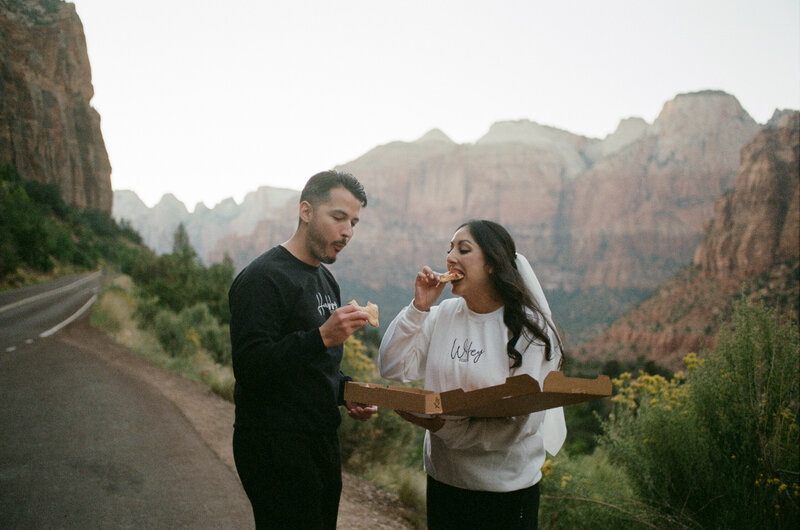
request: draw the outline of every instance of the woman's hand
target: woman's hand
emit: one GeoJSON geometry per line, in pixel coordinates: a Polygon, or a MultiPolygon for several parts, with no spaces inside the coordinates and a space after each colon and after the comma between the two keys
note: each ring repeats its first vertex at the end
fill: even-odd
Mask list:
{"type": "Polygon", "coordinates": [[[416,309],[425,312],[429,311],[431,306],[433,305],[441,294],[446,284],[439,282],[437,274],[429,266],[424,266],[422,270],[417,275],[415,281],[415,297],[413,303],[416,309]]]}
{"type": "Polygon", "coordinates": [[[429,418],[420,417],[410,413],[399,410],[395,412],[404,419],[409,422],[433,432],[438,431],[444,424],[444,419],[439,417],[429,418]]]}

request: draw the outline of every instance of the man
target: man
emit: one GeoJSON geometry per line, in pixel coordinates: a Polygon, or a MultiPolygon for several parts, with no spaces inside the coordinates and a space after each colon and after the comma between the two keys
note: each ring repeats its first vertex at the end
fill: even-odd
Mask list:
{"type": "Polygon", "coordinates": [[[352,237],[361,208],[368,203],[363,187],[351,174],[326,170],[313,176],[301,192],[298,228],[288,241],[269,250],[254,260],[236,277],[229,291],[236,413],[233,446],[235,463],[244,488],[252,504],[257,528],[335,528],[341,489],[341,466],[337,430],[340,420],[338,405],[345,404],[350,416],[363,421],[375,414],[377,407],[342,402],[344,382],[348,379],[340,370],[344,340],[367,323],[368,315],[357,307],[341,304],[339,286],[325,264],[332,264],[352,237]]]}

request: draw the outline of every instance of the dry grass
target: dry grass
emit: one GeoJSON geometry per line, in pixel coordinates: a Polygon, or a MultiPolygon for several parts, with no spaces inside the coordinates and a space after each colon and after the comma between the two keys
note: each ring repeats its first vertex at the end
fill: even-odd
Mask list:
{"type": "Polygon", "coordinates": [[[426,504],[425,494],[426,490],[426,475],[423,469],[414,469],[398,465],[374,465],[359,475],[365,479],[377,483],[384,489],[398,495],[399,499],[412,510],[419,520],[413,521],[418,528],[425,518],[426,504]]]}
{"type": "Polygon", "coordinates": [[[199,348],[189,356],[177,358],[167,354],[153,333],[139,328],[133,316],[136,306],[136,300],[133,294],[134,285],[129,276],[116,274],[108,283],[93,308],[91,324],[107,333],[113,340],[157,365],[206,384],[213,392],[230,401],[233,400],[234,379],[231,367],[217,364],[208,352],[199,348]]]}

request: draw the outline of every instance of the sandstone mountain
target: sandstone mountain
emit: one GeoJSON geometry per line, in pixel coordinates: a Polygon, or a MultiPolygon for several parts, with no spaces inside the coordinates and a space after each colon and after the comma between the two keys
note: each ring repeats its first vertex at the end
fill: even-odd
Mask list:
{"type": "Polygon", "coordinates": [[[220,262],[225,254],[218,255],[211,253],[219,241],[231,234],[252,234],[261,220],[267,222],[289,218],[297,212],[286,213],[287,204],[295,205],[299,198],[299,191],[265,186],[247,194],[239,205],[231,197],[210,208],[201,202],[196,205],[194,211],[190,213],[184,204],[172,194],[167,194],[151,209],[131,190],[114,190],[112,216],[119,221],[125,220],[141,234],[146,244],[159,254],[171,252],[175,232],[179,223],[184,225],[193,247],[205,261],[220,262]]]}
{"type": "Polygon", "coordinates": [[[797,320],[800,300],[800,176],[800,113],[781,113],[741,151],[741,163],[734,189],[724,194],[716,201],[713,215],[705,224],[703,239],[695,251],[692,265],[684,269],[659,288],[655,295],[623,317],[602,334],[579,348],[579,357],[600,359],[643,357],[674,368],[680,368],[680,360],[687,354],[713,345],[715,334],[730,313],[733,301],[743,296],[762,301],[782,314],[797,320]]]}
{"type": "Polygon", "coordinates": [[[90,207],[110,212],[112,204],[111,168],[100,128],[100,116],[91,105],[93,89],[83,27],[73,4],[55,0],[2,0],[0,4],[0,163],[13,163],[22,177],[48,183],[57,183],[66,202],[83,208],[90,207]]]}
{"type": "MultiPolygon", "coordinates": [[[[432,131],[415,142],[395,142],[377,147],[341,168],[359,176],[369,194],[369,205],[363,212],[358,234],[333,269],[342,286],[354,294],[375,296],[392,313],[410,298],[413,273],[424,264],[443,269],[445,251],[453,230],[466,219],[480,217],[493,219],[507,226],[538,272],[558,319],[567,330],[572,346],[596,333],[689,262],[703,234],[703,223],[712,216],[715,199],[733,185],[739,163],[739,151],[761,128],[731,95],[714,90],[680,95],[668,102],[652,125],[634,117],[622,121],[617,131],[601,141],[525,120],[497,123],[475,144],[456,144],[440,131],[432,131]]],[[[239,267],[266,248],[287,238],[295,223],[296,212],[287,220],[264,221],[251,236],[233,235],[220,241],[212,253],[217,259],[228,252],[239,267]]]]}

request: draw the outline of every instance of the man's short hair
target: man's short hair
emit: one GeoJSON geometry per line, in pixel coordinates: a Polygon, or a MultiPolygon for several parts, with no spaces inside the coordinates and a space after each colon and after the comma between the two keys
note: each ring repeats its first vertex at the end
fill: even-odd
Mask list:
{"type": "Polygon", "coordinates": [[[327,170],[316,174],[309,179],[301,193],[300,202],[306,201],[315,206],[330,200],[330,190],[337,187],[343,187],[352,193],[360,202],[362,207],[367,206],[367,197],[363,186],[352,174],[334,170],[327,170]]]}

